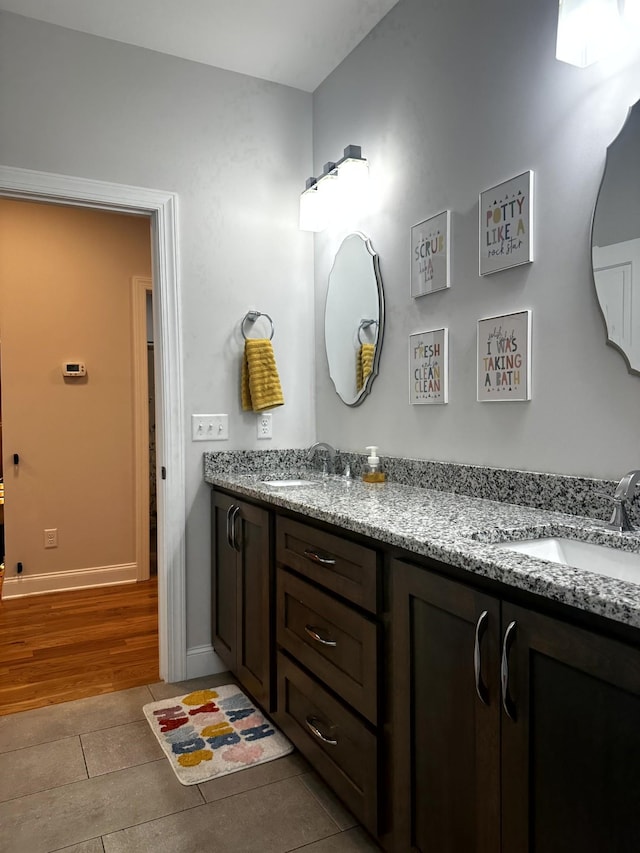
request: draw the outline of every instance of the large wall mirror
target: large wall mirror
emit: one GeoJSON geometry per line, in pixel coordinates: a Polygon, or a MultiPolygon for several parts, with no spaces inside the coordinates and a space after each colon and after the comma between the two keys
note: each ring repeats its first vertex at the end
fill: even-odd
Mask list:
{"type": "Polygon", "coordinates": [[[384,298],[378,258],[368,238],[362,233],[352,233],[344,239],[337,252],[329,277],[325,314],[325,343],[330,375],[338,394],[344,403],[350,406],[358,406],[371,391],[371,387],[377,374],[383,336],[384,318],[384,298]]]}
{"type": "Polygon", "coordinates": [[[592,260],[594,279],[599,302],[606,322],[608,341],[623,353],[630,371],[640,374],[640,101],[632,107],[620,133],[607,150],[605,170],[594,213],[592,233],[592,260]]]}

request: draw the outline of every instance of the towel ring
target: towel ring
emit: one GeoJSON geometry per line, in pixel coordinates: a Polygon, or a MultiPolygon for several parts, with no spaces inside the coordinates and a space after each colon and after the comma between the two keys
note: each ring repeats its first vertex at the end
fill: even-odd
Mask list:
{"type": "Polygon", "coordinates": [[[272,319],[268,314],[253,310],[245,315],[241,323],[241,329],[244,340],[248,340],[248,338],[244,328],[246,322],[254,323],[261,316],[265,317],[269,322],[271,326],[271,333],[269,337],[269,340],[273,339],[275,326],[272,319]]]}
{"type": "Polygon", "coordinates": [[[358,341],[361,345],[365,343],[361,338],[361,330],[368,328],[373,325],[378,326],[378,321],[373,319],[363,319],[360,323],[357,334],[358,341]]]}

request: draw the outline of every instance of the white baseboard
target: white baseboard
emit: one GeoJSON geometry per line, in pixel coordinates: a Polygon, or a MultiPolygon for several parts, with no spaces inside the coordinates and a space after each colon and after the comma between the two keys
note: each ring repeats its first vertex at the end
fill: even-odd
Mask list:
{"type": "Polygon", "coordinates": [[[193,647],[187,650],[187,679],[190,679],[227,671],[227,667],[215,653],[212,645],[202,645],[204,646],[193,647]]]}
{"type": "Polygon", "coordinates": [[[49,593],[136,582],[137,578],[137,563],[88,568],[70,571],[43,574],[23,575],[12,577],[5,576],[2,592],[2,599],[8,599],[49,593]]]}

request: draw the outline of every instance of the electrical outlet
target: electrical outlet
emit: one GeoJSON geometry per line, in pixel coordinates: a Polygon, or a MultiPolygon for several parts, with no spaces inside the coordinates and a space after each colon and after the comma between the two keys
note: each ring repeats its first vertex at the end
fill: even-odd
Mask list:
{"type": "Polygon", "coordinates": [[[44,545],[45,549],[50,548],[58,548],[58,532],[57,527],[53,529],[44,529],[44,545]]]}
{"type": "Polygon", "coordinates": [[[272,439],[272,413],[260,413],[257,418],[257,439],[272,439]]]}
{"type": "Polygon", "coordinates": [[[228,440],[229,436],[228,414],[192,414],[192,441],[207,441],[228,440]]]}

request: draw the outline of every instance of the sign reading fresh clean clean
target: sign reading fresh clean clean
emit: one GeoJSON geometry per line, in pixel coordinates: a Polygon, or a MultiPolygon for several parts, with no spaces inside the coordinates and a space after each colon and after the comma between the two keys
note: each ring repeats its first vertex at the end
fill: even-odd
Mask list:
{"type": "Polygon", "coordinates": [[[450,211],[445,211],[413,226],[411,230],[411,297],[418,297],[450,286],[450,264],[449,260],[450,226],[450,211]]]}
{"type": "Polygon", "coordinates": [[[531,396],[530,367],[531,310],[525,311],[478,320],[477,343],[478,350],[477,377],[477,401],[522,401],[529,400],[531,396]]]}
{"type": "Polygon", "coordinates": [[[479,274],[484,275],[532,261],[532,213],[533,171],[528,171],[481,193],[479,204],[479,274]]]}
{"type": "Polygon", "coordinates": [[[443,328],[411,334],[409,340],[410,400],[411,404],[445,404],[448,400],[448,328],[443,328]]]}

